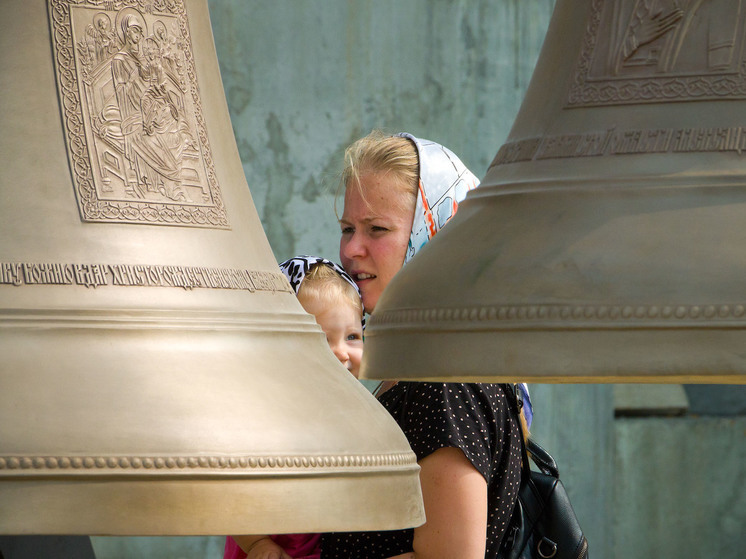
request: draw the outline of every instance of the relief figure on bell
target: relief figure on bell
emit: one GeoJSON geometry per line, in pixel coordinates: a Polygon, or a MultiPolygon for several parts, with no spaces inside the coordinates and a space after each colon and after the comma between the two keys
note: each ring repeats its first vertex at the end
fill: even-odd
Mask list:
{"type": "Polygon", "coordinates": [[[147,81],[147,88],[142,96],[140,104],[143,132],[137,146],[139,155],[146,163],[140,173],[148,187],[154,187],[162,194],[171,200],[180,201],[191,201],[187,192],[183,187],[181,178],[183,154],[184,148],[193,143],[185,118],[181,99],[175,92],[167,88],[159,47],[153,38],[147,38],[144,45],[145,57],[144,75],[147,81]]]}
{"type": "Polygon", "coordinates": [[[103,12],[99,12],[93,18],[92,22],[86,26],[85,35],[85,39],[79,43],[79,50],[83,55],[89,66],[93,67],[104,62],[114,54],[118,50],[119,46],[116,34],[112,27],[110,16],[103,12]]]}
{"type": "Polygon", "coordinates": [[[599,54],[606,51],[605,60],[602,55],[596,59],[593,72],[596,76],[639,77],[665,75],[703,74],[726,71],[738,71],[742,55],[744,20],[742,12],[744,8],[743,0],[615,0],[598,3],[605,11],[599,34],[599,54]]]}
{"type": "Polygon", "coordinates": [[[175,38],[169,35],[166,27],[163,21],[157,20],[153,26],[153,33],[152,37],[158,47],[161,59],[166,71],[175,82],[179,83],[182,89],[185,89],[186,85],[184,74],[184,64],[181,51],[175,38]]]}
{"type": "Polygon", "coordinates": [[[125,155],[128,165],[126,190],[128,195],[137,198],[146,198],[146,192],[157,192],[173,201],[191,201],[181,184],[182,156],[185,145],[192,142],[179,97],[167,89],[158,45],[153,38],[143,39],[146,30],[143,18],[133,10],[125,15],[124,10],[120,14],[120,27],[124,45],[112,60],[111,67],[120,117],[120,125],[124,140],[125,155]]]}
{"type": "Polygon", "coordinates": [[[176,55],[177,43],[170,41],[163,20],[154,21],[154,34],[149,36],[147,22],[141,13],[133,8],[125,8],[117,13],[115,26],[119,45],[105,68],[108,73],[108,78],[99,69],[94,75],[94,80],[89,87],[91,99],[104,99],[102,107],[91,107],[94,134],[99,138],[101,175],[104,191],[116,193],[115,187],[105,187],[116,177],[120,195],[128,199],[158,202],[194,202],[183,182],[185,153],[189,152],[191,185],[199,187],[204,200],[206,196],[204,184],[194,183],[194,166],[199,154],[199,148],[190,129],[176,55]],[[169,54],[169,58],[164,58],[164,48],[169,54]]]}
{"type": "Polygon", "coordinates": [[[135,197],[144,197],[137,174],[135,142],[142,125],[140,111],[140,103],[145,91],[145,84],[141,75],[142,61],[140,49],[140,43],[144,33],[144,20],[135,13],[126,13],[122,11],[119,18],[119,32],[124,44],[114,56],[111,62],[111,68],[116,98],[116,104],[119,114],[119,122],[124,142],[124,153],[128,163],[128,168],[126,172],[126,188],[129,195],[135,197]]]}

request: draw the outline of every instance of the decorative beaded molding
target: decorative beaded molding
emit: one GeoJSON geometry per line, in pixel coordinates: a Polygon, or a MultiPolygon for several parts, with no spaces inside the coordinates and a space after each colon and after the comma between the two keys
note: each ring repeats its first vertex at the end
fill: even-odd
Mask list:
{"type": "Polygon", "coordinates": [[[724,3],[724,7],[736,10],[730,19],[731,29],[721,22],[708,31],[708,18],[717,18],[697,2],[668,17],[680,18],[655,39],[647,43],[637,43],[635,35],[635,25],[639,30],[665,16],[663,7],[657,14],[634,0],[593,0],[580,55],[577,63],[567,101],[567,107],[649,103],[709,99],[746,98],[746,66],[742,55],[744,20],[737,15],[738,3],[724,3]],[[678,54],[685,40],[704,54],[706,61],[683,68],[677,67],[678,54]],[[721,50],[731,48],[730,57],[708,59],[708,40],[719,44],[721,50]],[[613,29],[620,23],[626,23],[625,29],[613,29]],[[701,20],[701,25],[689,25],[697,18],[701,20]],[[721,35],[707,36],[713,29],[721,35]],[[611,13],[618,9],[617,20],[611,13]]]}
{"type": "Polygon", "coordinates": [[[408,323],[426,326],[433,324],[457,327],[459,323],[470,323],[477,329],[493,326],[500,327],[501,322],[508,326],[518,324],[528,327],[540,327],[551,321],[562,321],[564,326],[575,323],[582,325],[590,322],[607,324],[611,327],[635,324],[646,325],[650,323],[683,326],[706,323],[717,325],[743,324],[746,317],[746,304],[721,305],[529,305],[389,310],[371,316],[370,325],[374,327],[393,327],[408,323]]]}
{"type": "Polygon", "coordinates": [[[243,456],[239,457],[211,456],[188,457],[180,456],[84,456],[0,456],[0,476],[9,472],[30,471],[36,473],[92,471],[101,473],[163,470],[182,470],[190,474],[208,473],[217,470],[235,471],[240,470],[321,470],[329,468],[339,468],[360,469],[382,467],[408,467],[416,464],[416,456],[411,453],[402,453],[366,455],[286,456],[243,456]]]}
{"type": "Polygon", "coordinates": [[[66,139],[82,221],[169,225],[230,229],[217,178],[203,114],[186,12],[182,0],[50,0],[49,6],[54,58],[66,139]],[[140,27],[140,38],[133,42],[121,27],[130,18],[130,27],[140,27]]]}

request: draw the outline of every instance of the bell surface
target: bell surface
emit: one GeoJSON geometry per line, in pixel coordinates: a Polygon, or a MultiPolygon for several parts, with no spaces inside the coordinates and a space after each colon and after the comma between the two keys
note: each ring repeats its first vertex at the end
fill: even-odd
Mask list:
{"type": "Polygon", "coordinates": [[[3,0],[0,6],[0,354],[0,534],[209,535],[407,528],[424,522],[416,458],[394,420],[334,357],[313,317],[305,313],[277,265],[252,202],[239,159],[221,83],[206,1],[3,0]]]}
{"type": "Polygon", "coordinates": [[[368,325],[361,377],[383,379],[560,382],[746,383],[746,300],[743,289],[746,275],[746,123],[741,120],[746,112],[746,5],[742,2],[639,2],[635,0],[558,0],[528,92],[506,143],[500,148],[480,187],[469,193],[453,220],[398,274],[382,296],[368,325]]]}

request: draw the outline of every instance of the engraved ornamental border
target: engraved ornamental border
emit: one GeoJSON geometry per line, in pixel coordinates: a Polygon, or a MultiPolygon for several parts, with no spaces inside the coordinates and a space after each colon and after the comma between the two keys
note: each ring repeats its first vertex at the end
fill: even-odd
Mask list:
{"type": "Polygon", "coordinates": [[[566,104],[570,108],[575,107],[687,101],[707,99],[746,99],[746,63],[743,58],[745,18],[738,14],[740,2],[693,2],[683,7],[657,7],[659,3],[643,3],[636,0],[593,0],[580,54],[574,70],[566,104]],[[683,46],[687,46],[706,61],[684,63],[683,46]],[[642,33],[656,26],[658,34],[642,38],[642,33]],[[733,9],[732,17],[724,10],[733,9]],[[710,13],[719,8],[718,14],[710,13]]]}

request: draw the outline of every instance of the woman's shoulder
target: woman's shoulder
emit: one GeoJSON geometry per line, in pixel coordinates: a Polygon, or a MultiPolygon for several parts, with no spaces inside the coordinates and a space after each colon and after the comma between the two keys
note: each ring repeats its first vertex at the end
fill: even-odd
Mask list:
{"type": "Polygon", "coordinates": [[[498,384],[484,383],[443,383],[414,382],[397,385],[399,394],[397,407],[390,410],[405,434],[419,460],[444,447],[460,448],[476,469],[488,479],[492,468],[492,457],[500,454],[504,433],[511,429],[510,409],[505,398],[504,387],[498,384]]]}
{"type": "Polygon", "coordinates": [[[414,412],[443,413],[448,415],[468,413],[473,415],[482,413],[503,415],[509,406],[504,385],[492,383],[443,383],[421,382],[400,382],[381,398],[382,402],[391,411],[408,414],[414,412]]]}
{"type": "Polygon", "coordinates": [[[435,394],[450,395],[455,397],[464,396],[474,396],[481,395],[491,397],[505,397],[506,393],[506,389],[504,384],[492,383],[445,383],[423,382],[400,382],[401,387],[400,390],[404,390],[408,395],[437,395],[435,394]]]}

